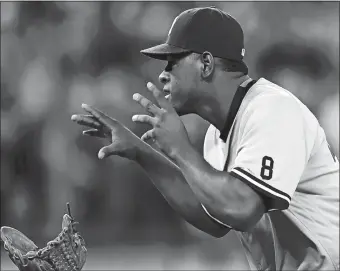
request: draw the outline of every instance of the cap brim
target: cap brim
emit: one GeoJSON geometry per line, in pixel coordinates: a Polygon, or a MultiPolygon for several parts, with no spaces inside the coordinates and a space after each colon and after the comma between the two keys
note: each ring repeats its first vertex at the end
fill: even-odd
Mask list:
{"type": "Polygon", "coordinates": [[[162,60],[167,60],[168,55],[169,56],[185,54],[190,52],[190,50],[185,49],[167,44],[168,43],[164,43],[141,51],[140,52],[145,55],[152,58],[162,60]]]}

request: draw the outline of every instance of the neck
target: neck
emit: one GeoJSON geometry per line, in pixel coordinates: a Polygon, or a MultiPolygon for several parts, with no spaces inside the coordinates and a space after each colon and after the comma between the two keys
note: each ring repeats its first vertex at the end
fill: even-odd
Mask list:
{"type": "Polygon", "coordinates": [[[251,78],[247,75],[237,78],[227,77],[224,75],[217,78],[213,86],[209,86],[210,90],[209,91],[211,94],[211,88],[215,89],[214,90],[214,95],[210,96],[210,99],[205,99],[204,103],[199,106],[197,113],[204,119],[216,127],[220,131],[223,129],[232,101],[237,89],[241,84],[245,83],[251,78]]]}

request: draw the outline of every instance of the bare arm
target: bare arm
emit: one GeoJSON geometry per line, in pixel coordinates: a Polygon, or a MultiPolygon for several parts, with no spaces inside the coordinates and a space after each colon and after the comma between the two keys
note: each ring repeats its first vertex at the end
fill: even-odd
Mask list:
{"type": "Polygon", "coordinates": [[[144,170],[153,183],[174,210],[178,212],[185,220],[197,228],[215,237],[221,237],[228,233],[230,229],[214,221],[206,214],[197,198],[188,184],[181,171],[180,168],[169,159],[161,153],[156,151],[148,145],[145,144],[143,148],[139,149],[136,161],[144,170]]]}
{"type": "Polygon", "coordinates": [[[116,155],[124,157],[136,162],[140,165],[150,179],[163,196],[174,210],[180,214],[186,221],[195,227],[215,237],[222,237],[230,231],[230,228],[226,227],[210,218],[205,212],[200,203],[185,179],[179,167],[174,164],[170,159],[147,144],[139,139],[138,137],[119,122],[107,116],[98,110],[86,105],[82,107],[92,115],[73,115],[71,119],[79,124],[94,128],[83,132],[87,135],[110,139],[111,145],[103,147],[99,152],[99,157],[102,153],[104,158],[112,155],[116,155]]]}
{"type": "Polygon", "coordinates": [[[245,183],[238,179],[232,176],[227,172],[217,170],[211,167],[196,150],[188,146],[186,149],[183,145],[180,152],[174,153],[173,158],[183,174],[188,183],[198,199],[205,207],[211,215],[236,230],[242,231],[246,231],[252,227],[262,216],[265,211],[265,207],[261,196],[245,183]]]}
{"type": "Polygon", "coordinates": [[[193,148],[181,148],[181,152],[173,155],[174,163],[167,157],[154,149],[148,145],[144,144],[143,148],[138,148],[137,152],[137,156],[135,160],[144,170],[153,183],[171,206],[175,210],[183,216],[185,220],[197,228],[216,237],[220,237],[226,234],[230,229],[217,222],[212,220],[203,209],[202,203],[211,216],[236,230],[246,231],[254,225],[260,219],[264,212],[265,208],[261,197],[251,188],[240,180],[232,176],[226,172],[219,171],[211,167],[197,151],[193,148]]]}
{"type": "MultiPolygon", "coordinates": [[[[177,162],[177,166],[168,158],[141,140],[137,136],[116,120],[93,108],[85,105],[84,109],[93,115],[93,118],[82,116],[73,116],[73,121],[101,129],[91,130],[87,134],[104,137],[103,133],[110,135],[112,144],[104,147],[99,151],[98,156],[102,158],[112,155],[118,155],[137,162],[145,171],[154,184],[175,211],[179,213],[184,219],[197,228],[213,236],[220,237],[229,232],[230,228],[221,224],[229,225],[236,230],[245,231],[259,220],[264,211],[264,205],[260,196],[248,186],[225,172],[217,171],[208,164],[201,155],[194,150],[190,143],[184,141],[179,137],[170,140],[177,143],[177,148],[166,148],[170,158],[177,162]],[[205,207],[209,214],[213,219],[207,215],[201,204],[205,207]],[[216,220],[223,222],[217,224],[216,220]]],[[[167,134],[171,132],[166,130],[158,135],[158,131],[149,130],[155,132],[154,137],[159,145],[160,140],[168,140],[167,134]]]]}

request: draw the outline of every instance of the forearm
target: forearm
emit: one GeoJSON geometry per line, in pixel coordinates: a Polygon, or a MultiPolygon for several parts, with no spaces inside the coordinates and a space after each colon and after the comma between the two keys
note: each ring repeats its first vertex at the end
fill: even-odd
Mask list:
{"type": "Polygon", "coordinates": [[[163,154],[158,152],[148,145],[145,144],[138,152],[136,161],[144,170],[153,183],[174,210],[180,214],[185,220],[197,228],[207,233],[216,237],[220,237],[226,234],[229,230],[228,228],[221,225],[211,219],[205,212],[183,175],[179,167],[163,154]]]}
{"type": "Polygon", "coordinates": [[[182,149],[181,153],[176,154],[173,158],[178,166],[179,166],[184,177],[197,198],[205,207],[212,216],[235,229],[243,230],[258,220],[261,212],[253,212],[254,209],[263,206],[256,204],[261,202],[260,196],[254,205],[253,201],[249,201],[250,197],[254,199],[254,191],[247,185],[235,178],[225,171],[219,171],[210,166],[199,153],[197,153],[194,149],[190,148],[182,149]],[[255,214],[255,216],[249,216],[249,214],[255,214]]]}

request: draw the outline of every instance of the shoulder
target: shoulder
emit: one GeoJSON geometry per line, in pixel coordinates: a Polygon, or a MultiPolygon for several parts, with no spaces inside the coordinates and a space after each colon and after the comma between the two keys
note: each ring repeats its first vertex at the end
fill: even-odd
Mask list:
{"type": "Polygon", "coordinates": [[[302,102],[288,90],[265,79],[261,78],[253,87],[249,103],[249,108],[253,108],[260,105],[259,110],[268,108],[271,109],[275,109],[278,104],[282,104],[287,105],[294,107],[298,107],[302,105],[302,102]]]}
{"type": "Polygon", "coordinates": [[[250,120],[261,121],[273,121],[276,119],[293,119],[298,118],[303,115],[303,109],[305,106],[300,100],[287,90],[263,78],[261,78],[251,89],[251,91],[246,96],[243,103],[240,113],[242,120],[246,122],[250,120]]]}
{"type": "Polygon", "coordinates": [[[258,83],[254,85],[248,97],[246,96],[245,102],[239,116],[239,133],[240,137],[249,136],[254,136],[259,140],[274,140],[276,143],[279,140],[297,140],[303,138],[307,143],[309,151],[313,148],[316,138],[319,134],[321,128],[317,119],[309,109],[295,96],[287,90],[279,86],[264,79],[260,79],[258,83]]]}

